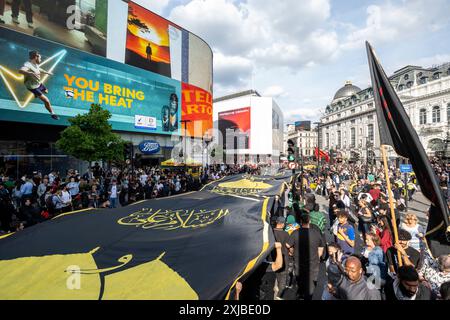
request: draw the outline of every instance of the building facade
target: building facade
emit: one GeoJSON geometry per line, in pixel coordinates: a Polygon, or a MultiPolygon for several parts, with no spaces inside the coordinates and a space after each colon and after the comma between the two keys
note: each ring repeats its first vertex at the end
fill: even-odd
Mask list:
{"type": "Polygon", "coordinates": [[[235,94],[219,98],[215,100],[213,105],[214,137],[214,145],[222,147],[223,152],[221,157],[218,153],[214,161],[217,163],[223,161],[228,164],[261,163],[278,163],[280,155],[283,151],[283,135],[284,119],[282,111],[273,98],[267,97],[262,97],[257,91],[252,90],[235,94]]]}
{"type": "MultiPolygon", "coordinates": [[[[212,127],[213,52],[207,43],[197,36],[151,11],[149,1],[109,1],[91,0],[89,11],[91,18],[81,30],[69,30],[66,23],[68,4],[60,1],[58,5],[51,5],[51,1],[32,2],[37,27],[33,29],[7,18],[0,29],[0,43],[3,49],[0,55],[0,173],[15,178],[38,171],[46,174],[54,170],[64,174],[67,169],[78,169],[81,173],[86,170],[88,163],[65,154],[55,146],[64,129],[70,125],[70,119],[88,112],[93,103],[112,113],[109,122],[113,131],[125,140],[133,144],[133,155],[137,166],[152,166],[177,156],[177,162],[188,162],[192,157],[197,163],[203,160],[201,151],[212,127]],[[23,65],[25,69],[31,52],[39,52],[42,59],[39,65],[51,74],[40,77],[40,82],[48,88],[47,96],[57,117],[52,117],[41,101],[30,92],[30,80],[18,71],[23,65]],[[147,38],[149,33],[137,31],[136,26],[128,21],[130,11],[145,25],[158,33],[165,45],[147,38]],[[197,146],[198,151],[191,146],[197,146]]],[[[11,11],[11,0],[6,5],[5,12],[11,11]]]]}
{"type": "Polygon", "coordinates": [[[291,124],[287,126],[287,132],[285,133],[284,148],[284,154],[287,154],[287,147],[288,149],[287,142],[289,140],[293,140],[296,145],[299,149],[300,155],[307,158],[311,158],[315,156],[315,149],[318,145],[318,133],[317,128],[310,130],[296,130],[296,126],[291,124]]]}
{"type": "MultiPolygon", "coordinates": [[[[444,155],[450,156],[450,62],[442,65],[426,69],[418,66],[407,66],[397,71],[389,78],[409,116],[413,126],[417,132],[426,152],[429,156],[444,155]]],[[[378,123],[374,104],[373,91],[370,87],[363,90],[349,82],[343,87],[337,91],[332,102],[326,107],[325,114],[321,117],[320,134],[320,144],[322,149],[329,151],[334,155],[350,161],[361,162],[380,160],[380,143],[378,123]]],[[[389,158],[394,159],[398,156],[389,148],[389,158]]]]}

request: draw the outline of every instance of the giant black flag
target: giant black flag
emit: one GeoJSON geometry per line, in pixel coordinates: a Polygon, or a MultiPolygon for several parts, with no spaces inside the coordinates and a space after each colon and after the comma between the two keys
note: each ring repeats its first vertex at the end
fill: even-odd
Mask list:
{"type": "Polygon", "coordinates": [[[381,145],[391,145],[397,154],[410,160],[423,194],[427,198],[432,202],[427,230],[430,234],[427,237],[434,254],[439,254],[444,250],[448,253],[449,249],[448,244],[449,210],[429,160],[416,132],[412,125],[404,108],[389,80],[374,53],[373,49],[367,41],[366,46],[367,50],[375,103],[379,126],[381,145]]]}
{"type": "Polygon", "coordinates": [[[280,193],[286,180],[282,177],[253,177],[240,175],[226,178],[204,187],[201,191],[169,198],[155,199],[116,209],[94,209],[64,215],[0,239],[0,299],[76,300],[116,300],[121,299],[164,300],[169,299],[203,300],[231,298],[233,289],[237,281],[253,271],[270,252],[274,241],[268,222],[268,206],[273,196],[280,193]]]}

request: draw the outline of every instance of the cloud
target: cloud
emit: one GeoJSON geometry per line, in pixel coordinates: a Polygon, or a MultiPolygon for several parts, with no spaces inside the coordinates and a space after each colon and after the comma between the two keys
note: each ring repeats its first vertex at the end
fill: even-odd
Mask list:
{"type": "Polygon", "coordinates": [[[277,97],[284,97],[288,95],[284,88],[282,86],[274,85],[275,86],[271,86],[265,89],[262,94],[263,96],[276,98],[277,97]]]}
{"type": "Polygon", "coordinates": [[[393,42],[401,39],[404,41],[411,37],[415,37],[419,34],[424,34],[437,31],[448,26],[450,19],[448,12],[450,12],[450,2],[447,0],[432,0],[428,1],[414,0],[407,0],[395,5],[389,1],[380,5],[372,5],[368,6],[366,11],[367,17],[365,26],[360,28],[356,26],[347,26],[349,33],[346,35],[340,49],[349,50],[362,48],[366,40],[376,44],[378,43],[393,42]]]}
{"type": "MultiPolygon", "coordinates": [[[[296,73],[300,68],[311,67],[331,59],[335,56],[339,46],[337,34],[327,24],[330,17],[330,0],[286,0],[282,1],[262,0],[248,0],[244,2],[229,0],[193,0],[186,4],[174,7],[170,14],[169,19],[191,31],[199,36],[209,43],[220,60],[228,59],[235,61],[238,56],[244,59],[253,61],[259,68],[271,69],[281,67],[296,73]]],[[[227,64],[219,62],[220,70],[215,70],[215,83],[219,86],[229,86],[232,80],[239,86],[245,79],[249,80],[248,69],[242,70],[248,73],[240,76],[230,77],[236,69],[236,64],[227,64]]]]}
{"type": "Polygon", "coordinates": [[[317,121],[322,115],[323,111],[323,107],[301,107],[303,108],[288,109],[284,108],[284,114],[285,124],[293,123],[296,121],[317,121]]]}
{"type": "Polygon", "coordinates": [[[140,5],[154,12],[159,15],[163,13],[164,9],[168,6],[171,0],[160,0],[156,1],[140,0],[134,0],[135,3],[140,5]]]}
{"type": "Polygon", "coordinates": [[[214,55],[214,89],[215,95],[221,95],[231,93],[235,89],[241,90],[245,89],[249,89],[248,85],[251,79],[253,68],[253,63],[248,59],[237,56],[227,56],[217,51],[214,55]]]}

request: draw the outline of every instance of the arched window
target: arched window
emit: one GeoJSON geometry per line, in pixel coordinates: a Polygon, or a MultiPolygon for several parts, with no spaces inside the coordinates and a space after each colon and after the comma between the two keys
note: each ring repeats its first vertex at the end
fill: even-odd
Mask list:
{"type": "Polygon", "coordinates": [[[420,112],[420,117],[419,115],[420,121],[420,125],[423,125],[427,123],[427,114],[426,109],[421,109],[420,112]]]}
{"type": "Polygon", "coordinates": [[[410,75],[406,74],[405,73],[404,80],[409,80],[409,76],[410,75]]]}
{"type": "Polygon", "coordinates": [[[398,90],[401,91],[404,89],[404,85],[402,84],[403,85],[399,85],[398,90]]]}
{"type": "Polygon", "coordinates": [[[447,106],[447,121],[450,125],[450,102],[447,106]]]}
{"type": "Polygon", "coordinates": [[[433,123],[437,123],[441,122],[440,106],[439,108],[439,106],[435,106],[433,107],[432,116],[432,121],[433,123]]]}
{"type": "Polygon", "coordinates": [[[406,85],[407,88],[411,88],[413,84],[412,80],[411,82],[410,80],[406,85]]]}

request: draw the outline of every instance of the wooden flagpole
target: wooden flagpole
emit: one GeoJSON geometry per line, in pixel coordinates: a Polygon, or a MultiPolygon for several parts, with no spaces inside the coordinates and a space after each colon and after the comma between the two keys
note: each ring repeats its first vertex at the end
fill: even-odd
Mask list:
{"type": "MultiPolygon", "coordinates": [[[[393,194],[391,190],[391,185],[389,177],[389,170],[387,161],[386,146],[382,144],[381,149],[384,165],[385,173],[385,177],[387,185],[389,199],[389,203],[391,214],[391,218],[394,235],[395,243],[399,243],[398,237],[398,233],[395,214],[394,203],[393,198],[393,194]]],[[[397,250],[398,260],[398,266],[401,267],[402,265],[401,253],[397,250]]]]}

